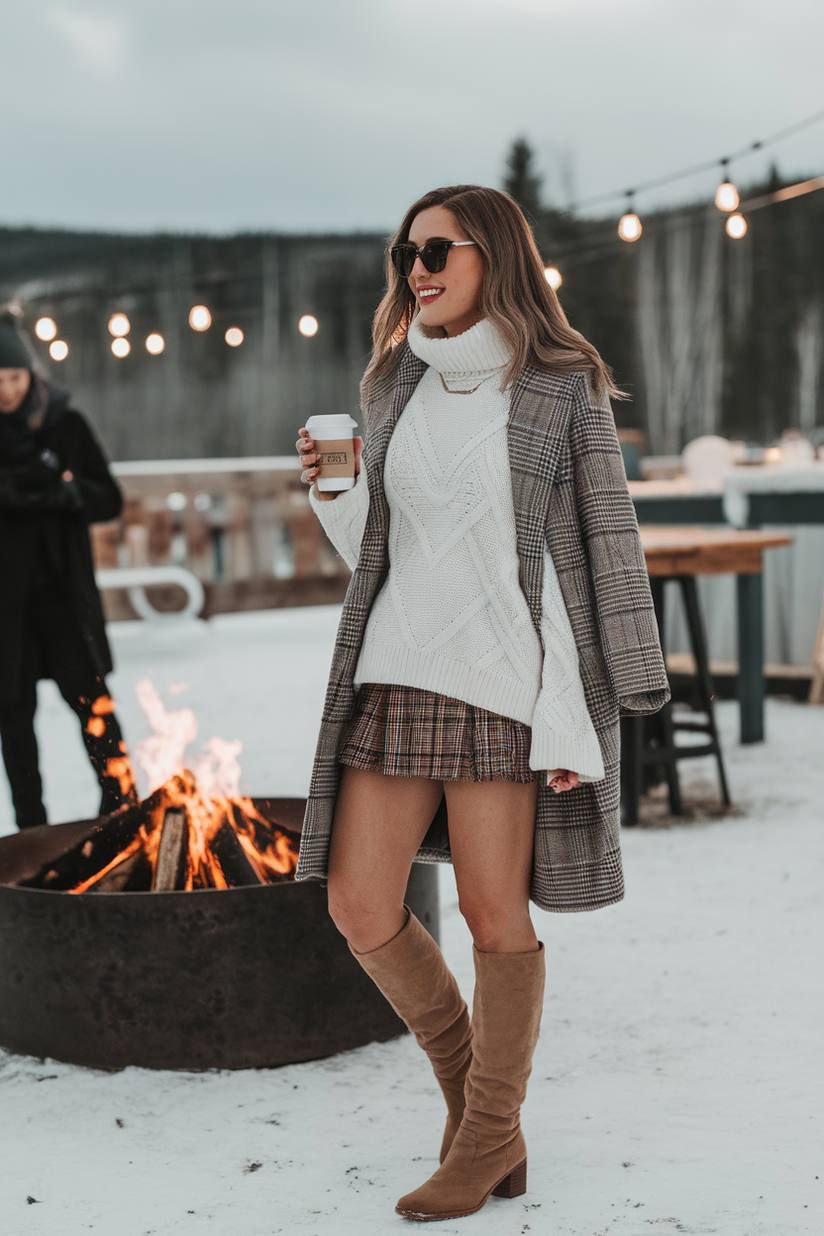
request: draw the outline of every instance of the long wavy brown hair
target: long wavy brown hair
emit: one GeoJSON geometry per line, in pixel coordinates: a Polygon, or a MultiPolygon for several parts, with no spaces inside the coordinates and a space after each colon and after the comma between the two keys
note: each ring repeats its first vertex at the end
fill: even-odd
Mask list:
{"type": "MultiPolygon", "coordinates": [[[[388,248],[407,241],[414,218],[429,207],[444,206],[450,211],[468,238],[476,243],[484,259],[484,275],[478,308],[496,327],[512,351],[512,360],[504,376],[504,386],[512,384],[527,363],[547,372],[562,374],[587,370],[594,390],[618,398],[627,398],[615,385],[611,371],[592,344],[570,326],[557,296],[546,280],[543,262],[525,216],[514,200],[500,190],[474,185],[457,185],[436,189],[424,195],[410,207],[388,248]]],[[[391,377],[399,361],[399,349],[417,312],[417,302],[407,280],[396,273],[387,250],[387,290],[375,313],[373,328],[373,353],[362,382],[362,395],[367,399],[375,381],[391,377]]]]}

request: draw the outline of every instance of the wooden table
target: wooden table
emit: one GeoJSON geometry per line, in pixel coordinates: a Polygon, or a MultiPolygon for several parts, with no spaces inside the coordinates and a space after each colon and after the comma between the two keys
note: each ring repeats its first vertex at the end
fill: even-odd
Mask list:
{"type": "Polygon", "coordinates": [[[675,526],[642,525],[640,531],[649,575],[655,590],[662,589],[665,578],[723,574],[735,574],[737,578],[737,622],[739,670],[737,688],[740,711],[740,735],[742,744],[762,741],[764,736],[764,700],[765,694],[762,578],[763,550],[792,544],[792,538],[782,534],[748,530],[675,526]]]}

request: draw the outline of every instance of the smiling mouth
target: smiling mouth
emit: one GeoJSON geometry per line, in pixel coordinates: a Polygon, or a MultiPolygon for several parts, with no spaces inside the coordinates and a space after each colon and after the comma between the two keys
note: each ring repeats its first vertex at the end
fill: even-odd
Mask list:
{"type": "Polygon", "coordinates": [[[430,302],[435,299],[446,290],[443,288],[429,288],[427,289],[419,289],[417,293],[419,300],[423,302],[430,302]]]}

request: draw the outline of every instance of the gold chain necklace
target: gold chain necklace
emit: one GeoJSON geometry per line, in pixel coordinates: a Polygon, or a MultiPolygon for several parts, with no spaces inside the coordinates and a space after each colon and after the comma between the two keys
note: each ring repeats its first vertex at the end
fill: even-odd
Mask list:
{"type": "Polygon", "coordinates": [[[475,386],[467,390],[452,390],[447,386],[442,374],[438,373],[444,390],[448,393],[464,395],[467,395],[475,392],[489,378],[484,378],[475,386]]]}

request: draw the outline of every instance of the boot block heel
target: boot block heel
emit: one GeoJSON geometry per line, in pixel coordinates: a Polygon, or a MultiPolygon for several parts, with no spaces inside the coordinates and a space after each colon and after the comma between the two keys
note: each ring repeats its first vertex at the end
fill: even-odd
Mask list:
{"type": "Polygon", "coordinates": [[[514,1198],[526,1194],[527,1162],[525,1158],[493,1191],[493,1196],[504,1198],[514,1198]]]}

